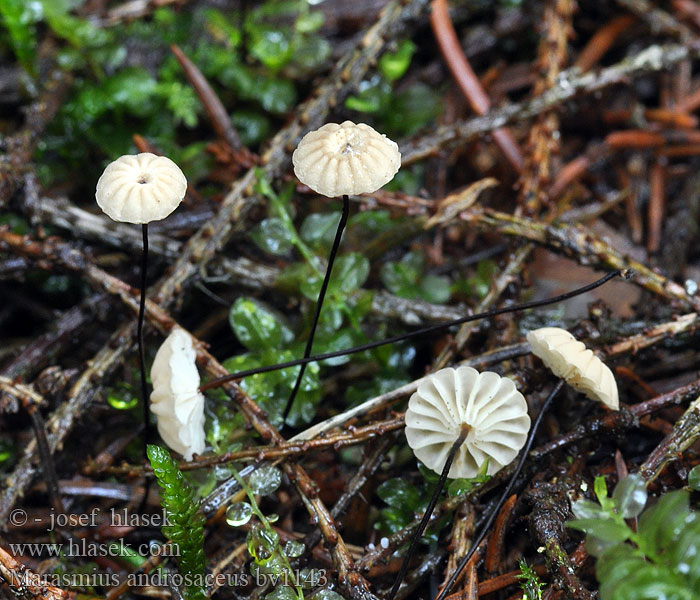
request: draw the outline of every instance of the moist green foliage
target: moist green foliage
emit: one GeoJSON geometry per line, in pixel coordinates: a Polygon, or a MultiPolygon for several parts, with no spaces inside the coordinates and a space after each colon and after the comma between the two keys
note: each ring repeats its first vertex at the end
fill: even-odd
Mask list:
{"type": "Polygon", "coordinates": [[[207,598],[204,583],[205,558],[203,549],[204,537],[204,517],[199,511],[199,502],[195,501],[194,491],[187,482],[167,450],[155,445],[148,445],[147,452],[149,460],[161,489],[161,503],[166,513],[169,525],[163,527],[163,534],[177,545],[179,569],[187,582],[185,589],[185,600],[203,600],[207,598]]]}
{"type": "Polygon", "coordinates": [[[643,511],[647,497],[644,480],[638,475],[630,475],[618,483],[612,497],[608,497],[603,476],[596,478],[594,490],[599,503],[584,499],[572,503],[572,509],[577,519],[569,522],[569,526],[586,532],[586,550],[597,557],[596,574],[600,584],[600,600],[689,600],[700,597],[700,514],[689,507],[689,493],[681,490],[663,494],[655,505],[643,511]],[[629,526],[626,519],[639,517],[636,530],[629,526]]]}
{"type": "Polygon", "coordinates": [[[522,580],[520,584],[523,591],[523,600],[542,600],[542,589],[547,586],[540,581],[539,577],[532,567],[531,568],[523,558],[519,562],[519,566],[521,573],[517,577],[522,580]]]}

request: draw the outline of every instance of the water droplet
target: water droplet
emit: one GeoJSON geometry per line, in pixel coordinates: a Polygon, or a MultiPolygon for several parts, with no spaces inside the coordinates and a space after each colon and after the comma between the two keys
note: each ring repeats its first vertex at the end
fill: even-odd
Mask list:
{"type": "Polygon", "coordinates": [[[120,410],[126,410],[130,409],[134,407],[138,404],[138,398],[127,393],[125,394],[110,393],[108,396],[108,403],[114,408],[120,410]]]}
{"type": "Polygon", "coordinates": [[[284,549],[286,556],[290,558],[294,558],[298,557],[302,555],[305,549],[305,545],[303,543],[293,540],[289,540],[286,544],[284,549]]]}
{"type": "Polygon", "coordinates": [[[313,600],[343,600],[342,596],[331,590],[325,589],[320,591],[313,596],[313,600]]]}
{"type": "Polygon", "coordinates": [[[233,527],[237,527],[246,524],[250,519],[253,513],[251,505],[244,502],[237,502],[229,506],[226,512],[226,522],[233,527]]]}
{"type": "Polygon", "coordinates": [[[278,521],[279,519],[279,515],[275,513],[272,513],[266,516],[266,517],[269,523],[274,523],[278,521]]]}
{"type": "Polygon", "coordinates": [[[389,541],[387,537],[383,537],[380,539],[380,543],[381,547],[385,549],[389,547],[389,541]]]}
{"type": "Polygon", "coordinates": [[[272,493],[278,489],[281,484],[281,471],[277,468],[271,465],[266,465],[256,470],[250,477],[249,484],[254,493],[262,495],[267,495],[272,493]]]}
{"type": "Polygon", "coordinates": [[[265,600],[297,600],[298,597],[293,587],[281,585],[274,590],[270,593],[265,596],[265,600]]]}

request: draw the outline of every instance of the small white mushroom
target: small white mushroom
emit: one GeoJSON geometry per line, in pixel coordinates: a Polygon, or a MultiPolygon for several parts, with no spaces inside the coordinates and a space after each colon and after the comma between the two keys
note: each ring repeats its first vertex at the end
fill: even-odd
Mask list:
{"type": "Polygon", "coordinates": [[[96,200],[101,209],[111,218],[116,221],[143,224],[156,220],[163,219],[175,210],[184,197],[187,186],[186,178],[178,166],[169,158],[148,153],[142,153],[137,155],[124,155],[109,164],[98,181],[96,189],[96,200]]]}
{"type": "Polygon", "coordinates": [[[553,327],[547,327],[530,331],[527,335],[527,339],[531,346],[533,354],[540,358],[549,369],[557,376],[562,378],[573,388],[583,393],[591,399],[599,401],[614,410],[619,410],[619,399],[617,385],[612,371],[589,349],[569,332],[561,328],[553,327]]]}
{"type": "Polygon", "coordinates": [[[329,123],[305,135],[294,152],[292,158],[295,174],[300,181],[318,193],[330,197],[374,192],[393,179],[401,164],[401,157],[396,143],[366,124],[356,124],[350,121],[346,121],[341,124],[329,123]]]}
{"type": "Polygon", "coordinates": [[[465,440],[458,450],[448,474],[449,478],[468,478],[476,476],[484,461],[489,460],[488,474],[492,475],[511,462],[516,456],[525,443],[530,426],[526,402],[512,380],[492,372],[481,373],[470,367],[442,369],[426,377],[410,399],[405,418],[407,440],[415,455],[429,468],[438,473],[442,472],[451,448],[465,424],[469,430],[465,440]]]}
{"type": "Polygon", "coordinates": [[[195,364],[196,355],[191,338],[183,329],[175,327],[157,351],[151,370],[151,377],[153,388],[151,395],[151,410],[157,417],[157,428],[163,440],[169,447],[183,455],[186,460],[191,460],[194,453],[200,454],[205,448],[204,417],[204,397],[199,391],[200,377],[195,364]]]}

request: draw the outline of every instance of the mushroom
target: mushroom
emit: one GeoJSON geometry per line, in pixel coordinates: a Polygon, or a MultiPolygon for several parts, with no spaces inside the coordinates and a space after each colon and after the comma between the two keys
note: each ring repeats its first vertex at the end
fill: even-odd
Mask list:
{"type": "Polygon", "coordinates": [[[140,304],[137,322],[137,338],[141,379],[141,396],[143,405],[144,425],[144,458],[146,458],[146,448],[148,440],[149,427],[145,362],[143,342],[143,325],[145,309],[147,268],[148,262],[148,222],[163,219],[175,210],[184,197],[187,185],[185,176],[176,164],[168,158],[150,153],[142,153],[137,155],[124,155],[109,164],[97,182],[96,191],[96,200],[101,209],[111,218],[116,221],[141,224],[143,245],[141,268],[140,304]]]}
{"type": "Polygon", "coordinates": [[[527,339],[531,346],[532,352],[543,361],[546,367],[559,377],[564,379],[572,388],[583,393],[590,399],[599,401],[614,410],[619,410],[619,399],[617,385],[612,371],[589,349],[569,332],[561,328],[553,327],[546,327],[530,331],[527,335],[527,339]]]}
{"type": "Polygon", "coordinates": [[[387,598],[392,600],[398,591],[417,543],[429,521],[437,500],[447,478],[474,478],[488,459],[487,474],[492,475],[514,460],[526,442],[530,425],[526,402],[512,380],[492,372],[481,373],[470,367],[463,366],[458,368],[445,368],[425,377],[409,400],[405,417],[407,441],[414,453],[426,466],[440,475],[437,485],[419,526],[414,535],[395,582],[387,598]]]}
{"type": "MultiPolygon", "coordinates": [[[[304,353],[304,360],[310,356],[314,337],[333,266],[334,261],[349,214],[349,195],[374,192],[393,179],[400,167],[401,159],[397,144],[368,125],[346,121],[340,124],[329,123],[305,135],[294,152],[292,158],[295,174],[300,181],[319,194],[329,197],[343,196],[343,208],[329,257],[326,270],[317,301],[315,313],[304,353]]],[[[283,413],[283,424],[287,417],[300,386],[306,367],[303,363],[283,413]]]]}
{"type": "Polygon", "coordinates": [[[190,335],[180,327],[175,327],[157,351],[151,370],[151,379],[153,386],[151,397],[151,410],[157,417],[157,428],[164,442],[172,449],[183,455],[186,460],[191,460],[194,453],[202,453],[205,445],[204,420],[204,397],[199,390],[200,377],[195,364],[196,355],[190,335]]]}
{"type": "Polygon", "coordinates": [[[445,469],[450,450],[462,431],[466,428],[466,436],[455,456],[447,477],[452,478],[468,478],[475,477],[486,460],[490,461],[487,473],[493,475],[513,460],[525,442],[530,425],[526,402],[512,380],[492,372],[480,373],[471,367],[444,368],[425,378],[410,399],[405,417],[407,441],[417,458],[429,468],[439,474],[445,469]]]}

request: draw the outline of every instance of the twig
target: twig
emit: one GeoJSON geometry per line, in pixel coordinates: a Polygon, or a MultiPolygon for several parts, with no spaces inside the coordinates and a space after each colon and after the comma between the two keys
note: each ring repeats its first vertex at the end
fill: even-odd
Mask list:
{"type": "MultiPolygon", "coordinates": [[[[506,266],[492,283],[487,294],[479,303],[476,308],[476,312],[484,312],[494,305],[503,292],[518,274],[530,255],[533,248],[532,244],[525,244],[519,248],[509,260],[506,266]]],[[[454,342],[445,346],[439,354],[432,367],[434,371],[442,368],[448,364],[457,353],[461,352],[468,342],[472,334],[477,328],[477,322],[470,322],[461,326],[455,337],[454,342]]]]}
{"type": "Polygon", "coordinates": [[[568,555],[561,545],[564,537],[565,521],[569,512],[569,501],[557,484],[541,485],[532,495],[533,510],[529,518],[529,523],[545,553],[548,565],[548,571],[553,574],[563,588],[569,600],[592,600],[597,597],[584,586],[576,574],[568,555]]]}
{"type": "Polygon", "coordinates": [[[648,217],[648,227],[647,250],[651,253],[658,252],[661,242],[665,208],[665,170],[661,163],[657,160],[653,164],[650,170],[649,184],[650,190],[649,196],[648,217]]]}
{"type": "Polygon", "coordinates": [[[51,330],[36,338],[28,345],[3,368],[0,373],[10,379],[23,378],[27,380],[34,376],[53,359],[60,354],[75,341],[75,333],[86,325],[92,323],[98,309],[108,301],[108,296],[104,294],[94,294],[87,298],[77,306],[67,311],[56,320],[51,330]]]}
{"type": "Polygon", "coordinates": [[[471,209],[461,214],[463,219],[491,232],[497,231],[507,235],[521,237],[545,246],[584,265],[596,268],[632,270],[635,274],[634,283],[668,300],[677,302],[686,309],[700,310],[700,298],[689,295],[683,287],[653,271],[641,263],[624,256],[581,225],[555,224],[550,225],[486,209],[471,209]]]}
{"type": "MultiPolygon", "coordinates": [[[[306,440],[302,438],[298,441],[291,440],[274,445],[260,446],[214,455],[201,456],[187,462],[180,462],[178,466],[180,470],[184,471],[210,467],[231,462],[245,460],[254,460],[258,462],[273,460],[285,457],[289,458],[305,454],[312,451],[327,448],[339,448],[364,442],[368,440],[384,436],[388,433],[403,428],[404,424],[403,416],[399,416],[381,421],[375,421],[369,425],[329,434],[329,435],[306,440]]],[[[135,475],[145,469],[138,465],[125,465],[114,467],[105,466],[104,468],[95,467],[87,469],[87,473],[107,473],[111,475],[135,475]]],[[[149,467],[144,468],[150,472],[149,467]]]]}
{"type": "Polygon", "coordinates": [[[229,146],[233,152],[244,150],[240,137],[232,124],[226,109],[204,76],[194,63],[187,57],[177,45],[171,44],[171,50],[198,96],[208,115],[211,123],[218,137],[229,146]]]}
{"type": "Polygon", "coordinates": [[[626,8],[646,22],[654,34],[662,32],[680,37],[683,40],[691,40],[695,37],[692,31],[686,26],[675,19],[672,15],[656,6],[647,0],[616,0],[616,3],[626,8]]]}
{"type": "Polygon", "coordinates": [[[4,207],[22,182],[23,176],[32,163],[32,157],[40,136],[59,110],[63,100],[71,86],[72,78],[68,73],[57,68],[50,73],[48,80],[37,101],[30,105],[25,118],[26,126],[16,134],[0,141],[0,148],[6,152],[7,156],[0,160],[0,207],[4,207]]]}
{"type": "Polygon", "coordinates": [[[621,432],[638,426],[638,420],[644,416],[665,408],[676,405],[700,395],[700,379],[689,384],[667,393],[659,395],[649,400],[618,411],[607,412],[601,416],[595,416],[576,426],[569,432],[533,450],[531,455],[536,459],[546,454],[592,435],[600,435],[601,431],[614,432],[621,432]]]}
{"type": "MultiPolygon", "coordinates": [[[[462,50],[450,17],[446,0],[432,0],[431,5],[432,11],[429,19],[442,54],[450,70],[460,89],[470,104],[473,111],[482,116],[488,113],[490,106],[490,101],[462,50]]],[[[503,154],[516,172],[521,172],[524,160],[516,141],[507,129],[498,127],[494,130],[493,137],[503,154]]]]}
{"type": "Polygon", "coordinates": [[[610,20],[597,31],[588,41],[575,62],[574,66],[579,68],[583,72],[590,70],[614,44],[620,36],[634,24],[635,18],[630,15],[620,15],[610,20]]]}
{"type": "Polygon", "coordinates": [[[560,74],[557,85],[540,96],[533,99],[492,110],[488,115],[467,120],[461,120],[447,126],[440,126],[425,132],[419,137],[403,141],[400,145],[403,166],[409,165],[434,154],[443,149],[449,149],[458,145],[462,145],[480,135],[515,121],[531,118],[567,101],[580,94],[590,94],[617,83],[626,82],[644,73],[662,71],[682,61],[700,56],[700,46],[695,44],[685,45],[670,44],[665,46],[653,45],[635,55],[597,73],[588,73],[581,75],[578,69],[570,69],[560,74]]]}
{"type": "Polygon", "coordinates": [[[654,480],[668,463],[679,459],[684,451],[697,440],[700,435],[700,397],[693,401],[685,412],[674,425],[673,429],[650,454],[638,470],[647,483],[654,480]]]}
{"type": "MultiPolygon", "coordinates": [[[[53,198],[41,197],[38,207],[37,215],[42,222],[68,231],[76,238],[92,240],[120,249],[140,254],[142,246],[141,234],[138,229],[123,223],[115,222],[102,213],[98,214],[92,213],[77,207],[64,197],[53,198]]],[[[177,257],[181,243],[160,234],[149,232],[149,250],[158,255],[173,259],[177,257]]]]}
{"type": "Polygon", "coordinates": [[[26,600],[71,600],[76,597],[76,592],[68,591],[45,583],[49,578],[45,575],[35,573],[19,562],[0,546],[0,578],[9,585],[16,597],[26,600]]]}
{"type": "MultiPolygon", "coordinates": [[[[283,464],[283,469],[296,488],[308,510],[315,519],[331,551],[338,574],[338,580],[353,597],[366,600],[372,597],[367,582],[358,574],[346,545],[340,535],[330,514],[318,496],[315,485],[300,465],[288,461],[283,464]]],[[[46,260],[52,260],[63,267],[80,272],[94,285],[120,297],[125,304],[135,312],[139,310],[139,291],[103,271],[88,261],[81,253],[55,238],[49,239],[42,245],[16,234],[0,231],[0,244],[4,243],[21,253],[46,260]]],[[[235,383],[229,382],[223,387],[231,399],[238,405],[249,421],[263,439],[282,445],[286,440],[269,423],[263,411],[235,383]]],[[[193,337],[193,343],[197,356],[197,362],[214,378],[226,376],[228,372],[204,347],[200,341],[193,337]]],[[[146,300],[145,305],[146,315],[150,323],[166,334],[178,324],[154,302],[146,300]]],[[[2,499],[1,507],[7,512],[17,497],[17,491],[9,491],[2,499]]],[[[22,471],[15,470],[14,476],[22,475],[21,485],[32,478],[26,467],[22,471]]],[[[49,442],[51,451],[55,451],[57,434],[49,442]]],[[[30,456],[34,449],[29,447],[22,460],[30,456]]],[[[73,389],[78,385],[90,370],[89,368],[73,389]]]]}
{"type": "MultiPolygon", "coordinates": [[[[529,134],[527,158],[520,179],[520,188],[518,197],[519,207],[528,215],[537,215],[548,200],[547,190],[552,176],[551,158],[559,152],[560,146],[559,117],[555,111],[549,111],[537,116],[529,134]]],[[[540,75],[535,83],[533,94],[539,96],[556,85],[556,79],[566,63],[568,41],[572,34],[572,19],[576,4],[573,0],[547,0],[544,9],[544,34],[539,43],[537,64],[540,75]]]]}

